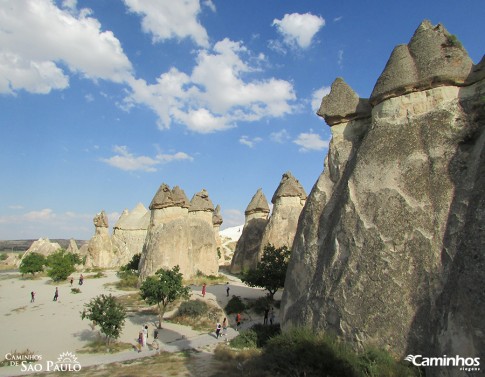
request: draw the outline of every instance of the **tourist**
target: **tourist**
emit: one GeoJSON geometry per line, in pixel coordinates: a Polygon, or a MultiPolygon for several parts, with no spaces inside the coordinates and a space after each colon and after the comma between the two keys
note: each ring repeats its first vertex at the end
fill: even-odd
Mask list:
{"type": "Polygon", "coordinates": [[[221,329],[222,327],[220,323],[218,322],[216,326],[216,338],[218,339],[220,335],[221,329]]]}
{"type": "Polygon", "coordinates": [[[268,320],[269,312],[270,310],[268,306],[264,311],[264,315],[263,324],[266,325],[268,324],[268,320]]]}
{"type": "Polygon", "coordinates": [[[141,348],[143,344],[143,333],[144,332],[140,331],[138,337],[137,345],[137,349],[139,353],[141,352],[141,348]]]}
{"type": "Polygon", "coordinates": [[[54,296],[53,301],[58,301],[58,300],[59,295],[58,288],[57,286],[55,292],[54,296]]]}
{"type": "Polygon", "coordinates": [[[79,280],[79,285],[83,285],[83,281],[84,279],[83,274],[81,274],[79,280]]]}
{"type": "Polygon", "coordinates": [[[146,324],[143,328],[142,326],[142,346],[146,346],[147,345],[148,331],[148,327],[146,324]]]}
{"type": "Polygon", "coordinates": [[[227,282],[226,285],[226,296],[229,297],[230,288],[229,286],[229,282],[227,282]]]}
{"type": "Polygon", "coordinates": [[[228,318],[224,317],[222,325],[222,329],[223,329],[222,335],[226,336],[227,334],[227,328],[228,324],[227,319],[228,318]]]}
{"type": "Polygon", "coordinates": [[[202,297],[206,298],[205,297],[206,291],[206,283],[203,283],[202,290],[202,297]]]}
{"type": "Polygon", "coordinates": [[[31,303],[34,303],[35,301],[35,293],[33,290],[31,293],[31,303]]]}
{"type": "Polygon", "coordinates": [[[272,308],[270,314],[270,324],[273,325],[275,318],[274,308],[272,308]]]}
{"type": "Polygon", "coordinates": [[[239,328],[241,321],[242,318],[240,313],[238,312],[235,319],[236,323],[236,331],[240,330],[239,329],[239,328]]]}
{"type": "Polygon", "coordinates": [[[70,279],[70,284],[71,288],[73,284],[73,280],[74,280],[72,276],[70,279]]]}

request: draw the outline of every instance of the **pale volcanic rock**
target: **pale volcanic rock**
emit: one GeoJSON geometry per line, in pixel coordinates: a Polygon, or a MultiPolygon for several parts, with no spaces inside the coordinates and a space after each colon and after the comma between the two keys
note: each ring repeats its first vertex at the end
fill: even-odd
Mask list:
{"type": "Polygon", "coordinates": [[[213,275],[218,273],[217,249],[212,219],[214,209],[206,189],[194,195],[189,207],[184,191],[177,187],[172,190],[165,184],[161,185],[150,205],[151,217],[144,245],[139,267],[140,275],[140,281],[151,275],[161,268],[166,268],[170,269],[177,265],[186,278],[193,276],[200,272],[207,275],[213,275]]]}
{"type": "MultiPolygon", "coordinates": [[[[451,43],[443,26],[431,27],[426,21],[418,29],[408,47],[411,57],[401,47],[393,53],[371,97],[374,105],[371,116],[331,125],[332,136],[324,170],[312,189],[300,217],[286,279],[281,312],[282,327],[305,326],[335,334],[359,346],[372,345],[385,348],[400,357],[409,353],[425,355],[464,355],[477,358],[485,347],[485,292],[482,285],[485,280],[485,214],[484,183],[485,129],[485,80],[475,81],[483,68],[472,65],[464,49],[451,43]],[[415,69],[394,67],[399,62],[406,67],[411,58],[415,69]],[[404,77],[394,77],[388,72],[398,72],[404,77]]],[[[428,368],[430,376],[455,376],[458,371],[452,368],[428,368]]]]}
{"type": "Polygon", "coordinates": [[[252,198],[245,211],[245,223],[242,232],[235,249],[231,263],[230,271],[233,273],[238,273],[245,270],[255,268],[258,262],[259,254],[264,230],[268,221],[268,216],[270,211],[267,199],[260,187],[252,198]]]}
{"type": "Polygon", "coordinates": [[[17,265],[20,265],[21,261],[29,254],[34,252],[42,255],[46,257],[56,252],[57,251],[61,250],[61,246],[56,242],[52,242],[47,238],[41,238],[33,242],[27,251],[23,254],[21,259],[17,260],[17,265]]]}
{"type": "Polygon", "coordinates": [[[272,213],[266,226],[263,233],[258,259],[259,261],[263,253],[264,247],[270,244],[277,248],[285,246],[291,249],[296,231],[300,214],[305,204],[307,197],[306,192],[299,182],[290,172],[286,172],[282,176],[280,183],[272,198],[273,208],[272,213]]]}

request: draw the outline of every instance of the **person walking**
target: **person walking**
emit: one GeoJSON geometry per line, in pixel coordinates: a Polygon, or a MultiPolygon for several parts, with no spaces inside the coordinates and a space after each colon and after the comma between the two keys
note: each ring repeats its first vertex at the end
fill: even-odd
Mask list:
{"type": "Polygon", "coordinates": [[[72,287],[74,279],[73,278],[72,276],[70,279],[70,286],[72,287]]]}
{"type": "Polygon", "coordinates": [[[57,286],[55,292],[54,296],[53,301],[58,301],[58,300],[59,295],[58,288],[57,286]]]}
{"type": "Polygon", "coordinates": [[[222,327],[220,323],[218,322],[216,326],[216,338],[217,340],[220,336],[221,331],[222,327]]]}
{"type": "Polygon", "coordinates": [[[235,319],[236,323],[236,331],[240,330],[239,329],[239,328],[241,321],[242,318],[240,313],[238,312],[235,319]]]}
{"type": "Polygon", "coordinates": [[[31,301],[29,302],[34,303],[35,301],[35,293],[33,290],[31,293],[31,301]]]}
{"type": "Polygon", "coordinates": [[[138,337],[137,344],[137,348],[139,354],[141,351],[142,346],[143,342],[143,333],[144,332],[140,331],[138,337]]]}
{"type": "Polygon", "coordinates": [[[270,310],[268,306],[264,311],[264,315],[263,324],[266,325],[268,324],[268,320],[269,312],[270,310]]]}
{"type": "Polygon", "coordinates": [[[228,324],[227,319],[225,316],[222,323],[222,335],[225,336],[227,335],[227,328],[228,324]]]}
{"type": "Polygon", "coordinates": [[[146,324],[143,328],[142,326],[142,346],[146,346],[147,345],[148,331],[148,327],[146,324]]]}
{"type": "Polygon", "coordinates": [[[79,285],[83,285],[83,281],[84,279],[83,274],[81,274],[79,280],[79,285]]]}
{"type": "Polygon", "coordinates": [[[270,318],[269,318],[271,326],[272,325],[273,325],[275,318],[274,308],[272,308],[270,314],[270,318]]]}
{"type": "Polygon", "coordinates": [[[206,283],[203,283],[202,290],[202,297],[205,298],[206,290],[206,283]]]}
{"type": "Polygon", "coordinates": [[[229,282],[227,282],[226,285],[226,297],[229,297],[230,288],[229,286],[229,282]]]}

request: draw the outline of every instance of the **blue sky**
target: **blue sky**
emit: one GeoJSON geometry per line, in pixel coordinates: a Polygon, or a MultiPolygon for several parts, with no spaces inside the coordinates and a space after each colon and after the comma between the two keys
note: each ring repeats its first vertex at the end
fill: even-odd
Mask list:
{"type": "Polygon", "coordinates": [[[125,207],[131,211],[139,201],[147,207],[161,184],[179,185],[190,198],[203,188],[207,189],[213,202],[221,205],[225,227],[243,224],[245,207],[260,186],[270,200],[284,172],[291,171],[308,193],[322,171],[331,130],[315,113],[321,99],[336,77],[342,77],[362,98],[369,96],[395,45],[407,43],[422,19],[429,19],[434,24],[441,23],[461,41],[476,64],[484,54],[485,10],[483,0],[334,1],[306,0],[0,0],[0,235],[0,239],[36,239],[41,237],[89,239],[95,230],[91,219],[103,208],[109,215],[111,228],[125,207]]]}

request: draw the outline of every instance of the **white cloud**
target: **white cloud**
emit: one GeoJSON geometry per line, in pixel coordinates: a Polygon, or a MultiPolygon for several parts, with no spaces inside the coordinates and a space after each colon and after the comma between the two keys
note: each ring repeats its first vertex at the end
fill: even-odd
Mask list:
{"type": "Polygon", "coordinates": [[[34,93],[48,93],[52,90],[66,88],[69,84],[69,73],[74,72],[93,80],[102,79],[117,82],[124,82],[131,74],[131,63],[123,52],[120,42],[111,31],[101,31],[101,25],[97,20],[91,17],[89,9],[83,9],[75,16],[72,11],[76,4],[72,1],[63,2],[66,9],[60,9],[50,0],[3,0],[0,15],[0,23],[2,30],[0,34],[0,93],[14,93],[21,89],[34,93]],[[68,66],[70,72],[66,72],[64,65],[68,66]]]}
{"type": "Polygon", "coordinates": [[[144,156],[136,156],[128,151],[127,146],[115,146],[113,149],[116,155],[106,159],[100,159],[104,162],[119,169],[127,171],[138,171],[153,172],[157,171],[157,166],[163,163],[167,163],[180,160],[188,160],[192,162],[193,158],[184,152],[178,152],[174,154],[168,154],[158,153],[155,158],[144,156]]]}
{"type": "Polygon", "coordinates": [[[286,129],[282,129],[281,131],[271,133],[270,135],[270,139],[274,142],[282,144],[290,139],[290,136],[286,129]]]}
{"type": "Polygon", "coordinates": [[[27,213],[23,216],[26,221],[34,221],[45,220],[49,220],[55,217],[55,214],[54,214],[52,209],[47,208],[39,211],[32,211],[27,213]]]}
{"type": "Polygon", "coordinates": [[[311,103],[312,109],[315,113],[319,110],[323,97],[330,93],[330,87],[324,86],[312,92],[312,98],[311,103]]]}
{"type": "Polygon", "coordinates": [[[250,138],[249,137],[244,135],[239,139],[239,143],[248,146],[249,148],[253,148],[254,147],[256,143],[258,143],[262,141],[262,138],[258,137],[250,138]]]}
{"type": "Polygon", "coordinates": [[[277,30],[284,38],[285,43],[292,47],[298,46],[304,49],[309,47],[315,34],[325,25],[325,21],[322,17],[313,15],[309,13],[304,14],[294,13],[292,14],[285,14],[282,20],[274,19],[273,22],[273,26],[276,26],[277,30]]]}
{"type": "Polygon", "coordinates": [[[94,100],[94,96],[91,94],[86,94],[85,97],[86,102],[93,102],[94,100]]]}
{"type": "Polygon", "coordinates": [[[214,12],[216,12],[216,7],[212,0],[204,0],[203,3],[204,6],[206,6],[214,12]]]}
{"type": "Polygon", "coordinates": [[[224,222],[223,223],[223,227],[225,228],[242,225],[245,223],[245,217],[244,212],[241,211],[237,209],[228,209],[224,210],[223,208],[222,213],[224,222]]]}
{"type": "Polygon", "coordinates": [[[335,22],[338,22],[342,20],[343,18],[343,16],[338,16],[340,17],[336,17],[332,20],[335,22]]]}
{"type": "Polygon", "coordinates": [[[309,133],[301,133],[293,142],[301,147],[299,150],[301,152],[316,151],[320,151],[328,147],[329,141],[321,139],[320,135],[315,133],[311,129],[309,133]]]}
{"type": "MultiPolygon", "coordinates": [[[[235,126],[237,121],[257,121],[267,117],[280,117],[293,111],[292,101],[296,99],[292,84],[287,81],[271,78],[251,81],[242,79],[259,69],[250,65],[251,56],[242,43],[225,39],[215,44],[212,50],[201,50],[197,56],[196,63],[190,76],[174,68],[161,75],[155,84],[149,84],[143,80],[131,80],[132,93],[125,99],[124,105],[128,109],[137,104],[148,106],[159,116],[159,128],[169,128],[173,122],[182,124],[194,132],[207,133],[224,130],[235,126]],[[245,61],[242,57],[250,55],[245,61]]],[[[259,61],[263,58],[259,56],[255,59],[259,61]]]]}
{"type": "Polygon", "coordinates": [[[17,210],[24,209],[24,206],[20,205],[11,205],[7,207],[10,209],[17,210]]]}
{"type": "MultiPolygon", "coordinates": [[[[192,38],[195,43],[200,46],[205,47],[209,45],[207,32],[203,26],[199,23],[197,18],[201,10],[199,0],[180,0],[176,1],[170,0],[123,0],[131,12],[142,15],[142,28],[144,32],[152,34],[153,42],[157,42],[175,38],[179,39],[192,38]]],[[[215,8],[211,1],[206,1],[206,5],[213,9],[215,8]]]]}
{"type": "Polygon", "coordinates": [[[343,65],[343,56],[344,52],[343,50],[339,50],[338,53],[338,59],[337,64],[338,64],[341,69],[343,65]]]}

